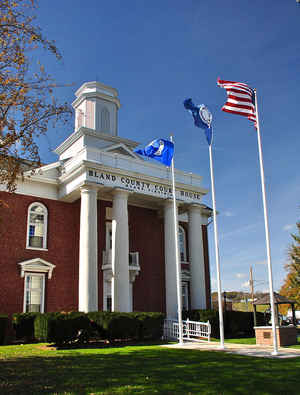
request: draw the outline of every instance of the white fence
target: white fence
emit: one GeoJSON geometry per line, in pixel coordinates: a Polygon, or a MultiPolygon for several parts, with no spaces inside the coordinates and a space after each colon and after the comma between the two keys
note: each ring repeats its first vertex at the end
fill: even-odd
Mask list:
{"type": "MultiPolygon", "coordinates": [[[[182,322],[183,328],[183,340],[190,341],[210,341],[211,330],[211,326],[208,320],[205,324],[205,322],[200,322],[187,320],[182,322]]],[[[179,338],[179,325],[177,320],[166,319],[164,322],[164,328],[163,335],[164,339],[174,340],[179,338]]]]}

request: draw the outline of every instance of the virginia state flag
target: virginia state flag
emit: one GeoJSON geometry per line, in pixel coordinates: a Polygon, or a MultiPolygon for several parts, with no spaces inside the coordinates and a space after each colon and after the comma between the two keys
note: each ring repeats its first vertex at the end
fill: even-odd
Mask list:
{"type": "Polygon", "coordinates": [[[212,116],[210,112],[207,107],[203,104],[201,105],[194,105],[191,98],[184,100],[184,106],[192,115],[194,119],[194,124],[198,127],[204,129],[206,136],[207,141],[209,145],[211,145],[212,139],[212,128],[211,126],[212,116]]]}
{"type": "Polygon", "coordinates": [[[171,141],[163,139],[156,139],[151,142],[143,149],[135,149],[134,152],[140,155],[152,158],[162,163],[167,166],[170,166],[171,164],[174,153],[174,145],[171,141]]]}

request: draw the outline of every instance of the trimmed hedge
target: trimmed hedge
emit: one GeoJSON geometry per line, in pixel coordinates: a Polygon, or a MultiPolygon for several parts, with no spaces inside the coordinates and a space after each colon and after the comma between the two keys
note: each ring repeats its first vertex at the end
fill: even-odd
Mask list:
{"type": "Polygon", "coordinates": [[[8,325],[8,315],[1,314],[0,317],[0,345],[3,345],[5,340],[6,332],[8,325]]]}
{"type": "Polygon", "coordinates": [[[136,339],[140,340],[147,339],[159,339],[162,335],[164,315],[162,313],[150,312],[134,312],[130,313],[108,312],[99,311],[101,312],[92,312],[87,314],[92,323],[92,327],[97,330],[99,336],[103,339],[107,339],[111,341],[119,339],[136,339]]]}
{"type": "MultiPolygon", "coordinates": [[[[226,311],[223,316],[224,322],[224,336],[228,338],[241,337],[255,337],[254,325],[254,321],[253,312],[230,311],[226,311]]],[[[209,321],[211,325],[211,336],[215,338],[220,338],[219,327],[219,312],[216,310],[193,310],[189,311],[183,311],[183,320],[188,318],[193,321],[198,321],[205,322],[209,321]]],[[[256,314],[257,322],[257,326],[265,325],[265,318],[264,313],[258,312],[256,314]]]]}
{"type": "Polygon", "coordinates": [[[140,313],[135,313],[137,318],[139,322],[139,340],[152,339],[158,339],[162,337],[163,333],[163,325],[165,316],[161,313],[153,312],[148,312],[146,313],[142,312],[140,313]]]}
{"type": "Polygon", "coordinates": [[[22,339],[27,339],[25,340],[34,339],[34,323],[35,317],[39,315],[41,313],[37,313],[31,312],[33,313],[17,313],[13,314],[12,319],[13,323],[13,327],[16,333],[16,338],[17,340],[22,339]]]}
{"type": "Polygon", "coordinates": [[[129,313],[100,311],[88,313],[76,312],[28,313],[13,314],[13,325],[16,332],[17,339],[31,340],[35,339],[44,342],[52,342],[60,346],[70,343],[79,342],[87,342],[91,335],[96,332],[99,339],[112,341],[119,340],[135,340],[158,339],[162,336],[164,316],[162,313],[150,312],[135,312],[129,313]]]}
{"type": "Polygon", "coordinates": [[[35,334],[35,338],[40,341],[46,341],[53,342],[58,345],[63,345],[77,341],[79,342],[88,341],[90,330],[90,321],[88,317],[85,313],[77,312],[69,312],[67,313],[48,313],[37,316],[34,322],[35,334]]]}

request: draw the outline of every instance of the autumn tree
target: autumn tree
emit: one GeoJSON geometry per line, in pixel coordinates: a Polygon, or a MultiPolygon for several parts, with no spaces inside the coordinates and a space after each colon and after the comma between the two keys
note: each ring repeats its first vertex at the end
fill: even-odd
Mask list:
{"type": "Polygon", "coordinates": [[[292,233],[292,237],[294,241],[289,248],[288,254],[289,258],[289,262],[286,264],[285,268],[288,272],[283,285],[280,290],[280,294],[292,300],[296,301],[295,305],[296,309],[300,310],[300,221],[297,224],[298,231],[298,235],[292,233]]]}
{"type": "Polygon", "coordinates": [[[60,60],[61,56],[54,42],[45,38],[40,28],[35,23],[34,9],[36,5],[35,0],[0,0],[0,7],[0,184],[4,184],[7,190],[11,192],[15,190],[17,178],[22,172],[25,161],[28,171],[28,166],[36,167],[40,165],[40,160],[37,137],[46,133],[50,120],[55,125],[57,121],[67,122],[71,113],[71,109],[67,103],[58,103],[52,94],[57,85],[53,79],[48,75],[43,66],[39,65],[36,57],[38,50],[42,48],[60,60]]]}

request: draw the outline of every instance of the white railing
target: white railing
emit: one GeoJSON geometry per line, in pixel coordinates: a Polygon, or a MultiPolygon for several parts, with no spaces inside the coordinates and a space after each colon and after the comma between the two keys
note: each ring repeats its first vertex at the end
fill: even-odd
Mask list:
{"type": "MultiPolygon", "coordinates": [[[[183,328],[183,340],[190,341],[210,341],[211,330],[211,326],[209,321],[205,322],[200,322],[187,320],[182,322],[183,328]]],[[[179,325],[177,320],[166,319],[164,322],[163,335],[164,339],[174,340],[179,338],[179,325]]]]}

